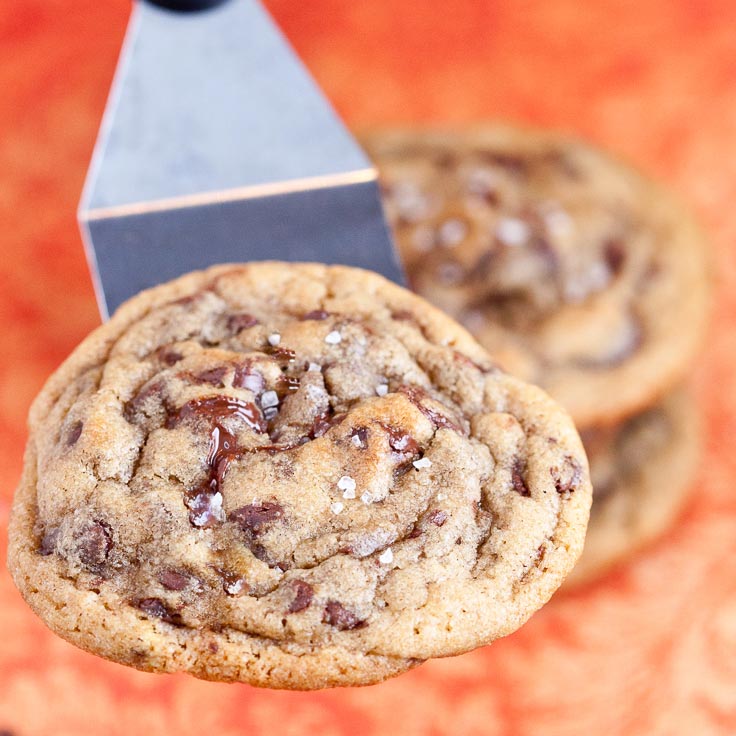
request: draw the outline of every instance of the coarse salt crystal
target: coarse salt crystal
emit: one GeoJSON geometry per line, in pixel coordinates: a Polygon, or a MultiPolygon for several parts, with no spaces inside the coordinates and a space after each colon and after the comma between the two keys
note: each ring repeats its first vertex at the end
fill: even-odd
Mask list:
{"type": "Polygon", "coordinates": [[[341,342],[342,338],[341,334],[335,330],[327,334],[325,338],[325,342],[332,345],[335,345],[341,342]]]}
{"type": "Polygon", "coordinates": [[[530,233],[530,227],[522,220],[514,218],[501,218],[498,223],[495,231],[498,238],[507,245],[518,245],[522,244],[528,240],[530,233]]]}
{"type": "Polygon", "coordinates": [[[439,501],[445,500],[446,496],[446,495],[442,493],[438,493],[436,496],[436,500],[439,501]]]}
{"type": "Polygon", "coordinates": [[[319,364],[309,362],[308,371],[311,372],[321,372],[322,368],[319,364]]]}
{"type": "Polygon", "coordinates": [[[377,558],[381,564],[389,564],[393,562],[394,556],[392,550],[388,548],[377,558]]]}
{"type": "Polygon", "coordinates": [[[377,395],[382,397],[383,396],[387,395],[388,391],[388,384],[378,384],[375,389],[377,395]]]}
{"type": "Polygon", "coordinates": [[[280,344],[281,339],[281,335],[278,333],[272,333],[272,334],[268,336],[268,341],[271,346],[276,346],[280,344]]]}
{"type": "Polygon", "coordinates": [[[278,394],[274,390],[269,390],[264,392],[261,397],[261,406],[264,408],[268,408],[278,406],[279,402],[278,394]]]}
{"type": "Polygon", "coordinates": [[[357,448],[362,448],[364,447],[363,442],[360,437],[360,436],[356,434],[351,437],[351,443],[357,448]]]}
{"type": "Polygon", "coordinates": [[[338,501],[331,504],[330,508],[333,514],[340,514],[343,510],[345,505],[341,502],[338,501]]]}
{"type": "Polygon", "coordinates": [[[430,459],[424,456],[423,458],[413,461],[413,466],[417,469],[429,468],[432,464],[430,459]]]}
{"type": "Polygon", "coordinates": [[[342,476],[339,480],[337,484],[338,489],[344,491],[343,496],[346,499],[353,499],[357,496],[355,492],[356,486],[356,482],[351,476],[342,476]]]}
{"type": "Polygon", "coordinates": [[[361,501],[365,504],[367,505],[372,503],[373,501],[373,497],[371,493],[366,491],[361,496],[361,501]]]}

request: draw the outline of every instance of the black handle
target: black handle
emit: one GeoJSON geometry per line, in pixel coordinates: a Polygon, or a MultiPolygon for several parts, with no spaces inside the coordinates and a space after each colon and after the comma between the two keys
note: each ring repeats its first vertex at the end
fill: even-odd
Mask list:
{"type": "Polygon", "coordinates": [[[171,10],[184,12],[199,11],[213,8],[228,0],[146,0],[152,4],[171,10]]]}

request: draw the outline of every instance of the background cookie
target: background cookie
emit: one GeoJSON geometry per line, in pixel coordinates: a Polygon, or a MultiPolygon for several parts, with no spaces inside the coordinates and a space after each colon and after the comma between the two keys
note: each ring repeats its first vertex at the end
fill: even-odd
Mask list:
{"type": "Polygon", "coordinates": [[[694,401],[684,388],[680,388],[655,407],[614,427],[585,431],[582,435],[590,463],[594,497],[583,554],[564,584],[566,588],[591,579],[612,566],[664,532],[681,510],[691,488],[700,448],[700,421],[694,401]]]}
{"type": "Polygon", "coordinates": [[[442,132],[402,130],[380,132],[365,138],[367,149],[377,164],[384,189],[386,207],[413,289],[462,322],[509,371],[545,388],[568,409],[579,426],[612,422],[647,407],[679,381],[694,355],[704,328],[708,290],[705,248],[702,235],[686,211],[665,192],[629,168],[580,141],[547,132],[497,126],[442,132]]]}
{"type": "Polygon", "coordinates": [[[340,267],[267,263],[219,267],[187,276],[137,296],[88,337],[48,382],[32,407],[24,474],[15,498],[10,528],[9,567],[24,597],[52,629],[79,646],[119,662],[154,671],[186,671],[201,677],[276,687],[307,688],[376,682],[432,657],[459,653],[511,632],[549,598],[579,556],[591,499],[587,463],[572,421],[546,394],[496,370],[483,350],[458,325],[414,295],[371,273],[340,267]]]}

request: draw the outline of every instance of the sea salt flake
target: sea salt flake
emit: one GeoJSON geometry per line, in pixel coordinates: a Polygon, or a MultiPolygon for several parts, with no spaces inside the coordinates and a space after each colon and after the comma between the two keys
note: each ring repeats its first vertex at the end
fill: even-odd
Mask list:
{"type": "Polygon", "coordinates": [[[439,228],[438,233],[438,237],[440,244],[446,247],[453,247],[462,242],[468,233],[468,227],[466,223],[461,220],[456,218],[452,218],[445,221],[439,228]]]}
{"type": "Polygon", "coordinates": [[[441,501],[445,500],[446,496],[444,493],[438,493],[436,496],[436,500],[439,501],[441,501]]]}
{"type": "Polygon", "coordinates": [[[417,469],[429,468],[432,464],[431,460],[427,457],[423,457],[423,458],[413,461],[413,466],[417,469]]]}
{"type": "Polygon", "coordinates": [[[244,588],[245,583],[244,579],[241,578],[237,580],[230,582],[226,582],[224,586],[226,592],[231,595],[236,595],[242,592],[244,588]]]}
{"type": "Polygon", "coordinates": [[[351,443],[357,448],[363,448],[364,446],[363,442],[360,437],[360,436],[356,434],[351,437],[351,443]]]}
{"type": "Polygon", "coordinates": [[[322,368],[319,364],[309,362],[308,371],[311,372],[321,372],[322,368]]]}
{"type": "Polygon", "coordinates": [[[332,345],[335,345],[340,343],[342,339],[341,335],[338,331],[334,330],[328,334],[325,338],[325,342],[332,345]]]}
{"type": "Polygon", "coordinates": [[[344,507],[344,503],[338,501],[331,504],[330,508],[333,514],[339,514],[343,511],[344,507]]]}
{"type": "Polygon", "coordinates": [[[361,500],[364,504],[368,505],[372,503],[373,501],[373,497],[371,493],[366,491],[361,496],[361,500]]]}
{"type": "Polygon", "coordinates": [[[351,476],[342,476],[337,483],[337,488],[343,491],[343,498],[348,499],[353,499],[357,496],[355,492],[356,486],[356,482],[351,476]]]}
{"type": "Polygon", "coordinates": [[[386,396],[389,389],[388,384],[383,383],[377,385],[375,389],[376,394],[381,397],[386,396]]]}
{"type": "Polygon", "coordinates": [[[264,409],[267,408],[278,406],[279,402],[278,394],[274,390],[270,390],[263,393],[261,397],[261,405],[264,409]]]}
{"type": "Polygon", "coordinates": [[[392,550],[388,548],[377,558],[381,564],[389,564],[393,562],[394,556],[392,550]]]}
{"type": "Polygon", "coordinates": [[[275,347],[279,345],[281,341],[281,335],[278,333],[272,333],[272,334],[268,336],[268,341],[270,345],[275,347]]]}
{"type": "Polygon", "coordinates": [[[495,231],[496,235],[501,241],[507,245],[520,245],[524,243],[529,239],[530,233],[530,229],[527,223],[522,220],[515,218],[501,218],[498,223],[495,231]]]}

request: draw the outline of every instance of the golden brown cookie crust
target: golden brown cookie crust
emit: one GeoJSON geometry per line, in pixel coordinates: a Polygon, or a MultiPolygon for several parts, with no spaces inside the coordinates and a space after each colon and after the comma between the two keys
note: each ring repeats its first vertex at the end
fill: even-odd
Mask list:
{"type": "Polygon", "coordinates": [[[109,322],[92,333],[49,380],[32,407],[24,473],[14,501],[10,527],[9,568],[25,599],[53,630],[90,652],[149,671],[185,671],[204,678],[294,689],[373,683],[399,673],[429,657],[458,654],[513,631],[550,597],[579,556],[591,501],[587,462],[570,418],[542,392],[502,373],[463,329],[419,298],[367,271],[310,264],[258,263],[213,267],[143,293],[121,307],[109,322]]]}
{"type": "Polygon", "coordinates": [[[706,239],[685,207],[664,190],[628,166],[581,141],[553,132],[497,124],[450,130],[401,129],[377,131],[365,137],[366,148],[378,166],[389,216],[413,289],[464,324],[509,372],[542,386],[570,412],[578,426],[612,423],[648,407],[679,383],[694,358],[703,338],[710,286],[706,239]]]}

